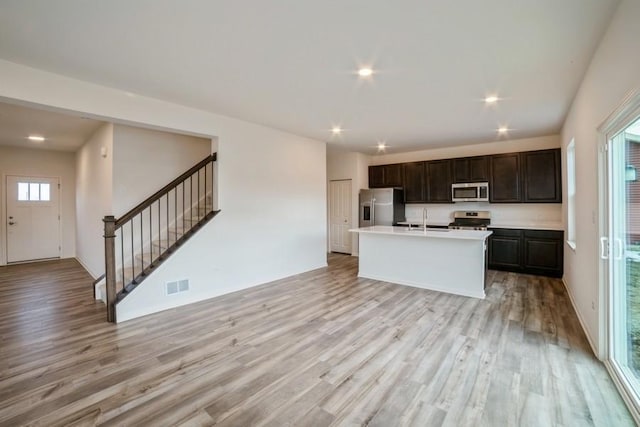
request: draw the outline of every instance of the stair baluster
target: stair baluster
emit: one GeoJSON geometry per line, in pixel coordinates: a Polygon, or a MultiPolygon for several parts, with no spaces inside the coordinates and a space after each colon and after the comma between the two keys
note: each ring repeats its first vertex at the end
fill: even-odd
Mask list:
{"type": "Polygon", "coordinates": [[[214,153],[185,172],[127,213],[117,219],[112,216],[104,216],[105,260],[105,269],[108,321],[116,322],[116,304],[144,281],[153,270],[170,256],[174,251],[217,214],[220,210],[214,210],[214,166],[218,156],[214,153]],[[201,175],[205,177],[201,187],[201,175]],[[194,187],[194,177],[197,183],[194,187]],[[144,223],[148,217],[148,224],[144,223]]]}

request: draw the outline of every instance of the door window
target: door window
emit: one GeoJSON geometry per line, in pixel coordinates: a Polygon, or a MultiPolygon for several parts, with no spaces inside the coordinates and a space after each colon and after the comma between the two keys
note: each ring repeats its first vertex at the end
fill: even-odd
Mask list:
{"type": "Polygon", "coordinates": [[[18,182],[18,201],[50,201],[50,183],[26,182],[18,182]]]}

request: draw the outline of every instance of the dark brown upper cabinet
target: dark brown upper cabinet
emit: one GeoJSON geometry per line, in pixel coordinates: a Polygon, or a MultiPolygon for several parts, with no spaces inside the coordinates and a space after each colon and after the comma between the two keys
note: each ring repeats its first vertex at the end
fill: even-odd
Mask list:
{"type": "Polygon", "coordinates": [[[453,165],[454,183],[483,182],[488,181],[489,176],[488,169],[488,156],[478,156],[476,157],[470,157],[453,159],[453,165]]]}
{"type": "Polygon", "coordinates": [[[405,203],[423,203],[427,201],[426,198],[425,162],[413,162],[404,164],[404,187],[405,203]]]}
{"type": "Polygon", "coordinates": [[[384,182],[386,187],[403,187],[403,164],[392,164],[385,166],[385,175],[384,182]]]}
{"type": "Polygon", "coordinates": [[[388,165],[369,166],[369,188],[392,187],[403,187],[403,164],[392,164],[388,165]]]}
{"type": "Polygon", "coordinates": [[[373,188],[384,187],[384,165],[378,166],[369,166],[368,175],[369,173],[369,188],[373,188]]]}
{"type": "Polygon", "coordinates": [[[517,203],[522,202],[520,167],[520,153],[503,154],[490,156],[489,161],[489,198],[491,203],[517,203]]]}
{"type": "Polygon", "coordinates": [[[452,166],[452,160],[450,159],[443,160],[429,161],[425,163],[426,176],[427,180],[426,195],[427,201],[431,203],[451,203],[451,186],[453,181],[452,166]]]}
{"type": "Polygon", "coordinates": [[[489,199],[491,203],[562,203],[561,174],[561,158],[560,149],[553,149],[482,156],[373,166],[369,167],[369,188],[392,187],[405,187],[405,202],[410,203],[451,203],[451,184],[467,182],[489,182],[489,199]]]}
{"type": "Polygon", "coordinates": [[[527,203],[558,203],[562,202],[561,183],[561,160],[560,149],[553,149],[551,150],[545,150],[526,152],[521,153],[521,160],[523,191],[523,201],[527,203]]]}

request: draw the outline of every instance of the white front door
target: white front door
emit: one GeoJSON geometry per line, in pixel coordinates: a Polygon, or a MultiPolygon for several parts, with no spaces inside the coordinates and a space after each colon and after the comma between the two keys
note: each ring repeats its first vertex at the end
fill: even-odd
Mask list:
{"type": "Polygon", "coordinates": [[[7,176],[7,210],[6,214],[7,224],[7,263],[60,257],[59,182],[58,178],[7,176]]]}
{"type": "Polygon", "coordinates": [[[330,206],[330,251],[351,254],[351,236],[348,230],[351,228],[351,199],[352,185],[351,180],[340,180],[338,181],[331,181],[329,191],[330,198],[329,202],[330,206]]]}

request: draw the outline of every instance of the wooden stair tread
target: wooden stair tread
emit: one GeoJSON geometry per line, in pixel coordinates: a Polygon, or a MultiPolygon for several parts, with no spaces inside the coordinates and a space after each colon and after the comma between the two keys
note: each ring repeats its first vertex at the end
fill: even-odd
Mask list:
{"type": "Polygon", "coordinates": [[[160,240],[154,240],[152,243],[153,246],[157,248],[159,248],[163,250],[167,249],[171,244],[175,243],[175,240],[167,241],[166,239],[162,239],[160,240]],[[170,242],[172,243],[167,243],[170,242]]]}

